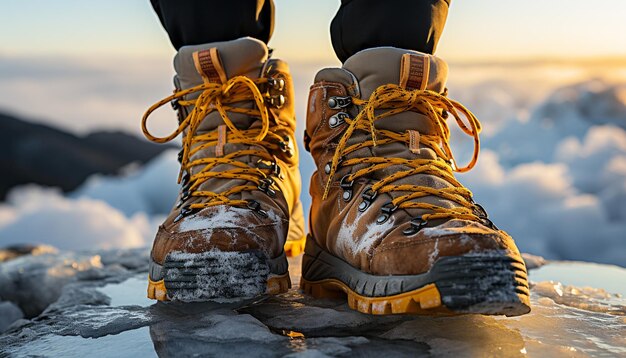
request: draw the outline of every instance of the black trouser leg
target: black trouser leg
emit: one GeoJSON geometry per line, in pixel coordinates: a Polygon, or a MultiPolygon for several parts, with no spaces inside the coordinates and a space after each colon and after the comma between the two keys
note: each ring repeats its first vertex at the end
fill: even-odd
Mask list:
{"type": "Polygon", "coordinates": [[[446,21],[450,0],[342,0],[340,9],[331,23],[331,36],[333,47],[339,59],[343,62],[357,52],[371,47],[389,46],[419,51],[432,54],[435,50],[446,21]]]}
{"type": "MultiPolygon", "coordinates": [[[[338,57],[342,62],[358,51],[372,47],[389,46],[415,50],[432,54],[435,50],[446,21],[450,0],[341,0],[341,6],[331,24],[331,38],[334,49],[338,57]]],[[[268,42],[272,33],[274,21],[274,5],[272,0],[150,0],[173,45],[178,50],[181,46],[231,40],[245,36],[250,36],[268,42]]]]}
{"type": "Polygon", "coordinates": [[[274,20],[274,7],[273,0],[151,0],[152,5],[168,35],[173,45],[177,50],[181,47],[187,45],[194,45],[212,42],[233,40],[245,36],[254,37],[267,43],[272,35],[274,20]]]}

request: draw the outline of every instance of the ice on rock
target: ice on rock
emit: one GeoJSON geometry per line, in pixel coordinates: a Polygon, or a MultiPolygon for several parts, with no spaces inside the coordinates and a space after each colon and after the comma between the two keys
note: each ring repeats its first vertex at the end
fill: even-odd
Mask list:
{"type": "Polygon", "coordinates": [[[626,298],[626,269],[618,266],[598,264],[585,262],[551,262],[535,270],[530,270],[530,278],[532,282],[553,281],[558,278],[558,282],[565,286],[586,287],[596,287],[604,289],[609,292],[615,294],[619,294],[626,298]]]}
{"type": "Polygon", "coordinates": [[[543,296],[544,302],[549,305],[549,299],[559,304],[588,311],[599,312],[621,316],[626,316],[626,306],[619,294],[609,294],[606,290],[589,287],[585,287],[565,286],[559,282],[549,281],[544,281],[532,285],[532,290],[537,294],[543,296]]]}
{"type": "Polygon", "coordinates": [[[4,332],[9,326],[19,319],[23,318],[23,313],[18,306],[11,302],[0,302],[0,333],[4,332]]]}
{"type": "Polygon", "coordinates": [[[144,327],[125,331],[116,335],[105,336],[98,339],[84,338],[80,336],[61,336],[53,334],[45,335],[24,345],[10,351],[14,356],[65,357],[99,357],[106,358],[133,357],[158,357],[153,347],[148,327],[144,327]]]}
{"type": "MultiPolygon", "coordinates": [[[[321,337],[317,338],[303,339],[298,342],[298,340],[294,340],[294,348],[300,351],[286,355],[285,357],[323,357],[346,356],[352,355],[355,356],[361,356],[353,349],[366,344],[370,341],[363,337],[321,337]],[[297,342],[303,344],[298,347],[297,342]]],[[[368,355],[372,354],[368,351],[368,355]]]]}
{"type": "MultiPolygon", "coordinates": [[[[407,315],[379,316],[364,315],[349,309],[343,301],[311,298],[294,288],[282,295],[221,303],[209,302],[184,304],[175,302],[161,303],[145,300],[145,266],[135,271],[124,270],[119,262],[140,262],[146,255],[136,250],[100,253],[102,261],[91,269],[106,273],[90,275],[90,280],[77,279],[65,285],[58,300],[49,306],[41,316],[16,323],[0,337],[0,356],[61,356],[94,355],[107,357],[128,356],[273,356],[310,357],[333,356],[521,356],[617,356],[626,354],[626,299],[611,292],[624,292],[626,270],[615,266],[549,262],[529,275],[534,282],[531,297],[533,311],[528,315],[512,318],[467,315],[454,317],[419,317],[407,315]],[[578,281],[576,286],[571,284],[572,277],[551,269],[563,264],[573,273],[579,268],[587,272],[587,281],[578,281]],[[614,280],[616,285],[606,290],[587,286],[614,280]],[[598,280],[599,276],[607,276],[606,281],[598,280]],[[548,275],[554,282],[546,280],[548,275]]],[[[32,267],[31,259],[19,258],[0,265],[24,272],[32,267]]],[[[298,275],[299,258],[291,258],[292,274],[298,275]]],[[[72,256],[68,253],[59,253],[59,259],[72,256]]]]}
{"type": "Polygon", "coordinates": [[[146,288],[146,278],[143,274],[138,276],[132,277],[120,283],[111,283],[97,289],[98,292],[101,293],[109,298],[108,304],[112,307],[130,306],[137,305],[135,306],[147,307],[155,303],[146,296],[141,294],[146,288]]]}
{"type": "MultiPolygon", "coordinates": [[[[18,305],[28,318],[37,316],[51,304],[55,302],[63,302],[70,295],[69,305],[77,300],[86,300],[85,293],[81,293],[80,297],[72,295],[78,290],[70,290],[67,295],[62,295],[65,286],[72,283],[80,282],[84,286],[89,284],[113,282],[126,279],[136,271],[147,271],[147,252],[144,248],[140,250],[117,250],[76,253],[69,252],[38,254],[25,255],[0,264],[0,300],[10,301],[18,305]]],[[[101,299],[90,293],[91,299],[99,303],[101,299]]]]}
{"type": "Polygon", "coordinates": [[[66,253],[60,255],[48,254],[37,256],[23,256],[0,265],[0,298],[11,301],[19,305],[27,317],[33,317],[39,314],[50,304],[58,299],[64,285],[74,280],[79,273],[102,267],[99,256],[83,256],[66,253]]]}

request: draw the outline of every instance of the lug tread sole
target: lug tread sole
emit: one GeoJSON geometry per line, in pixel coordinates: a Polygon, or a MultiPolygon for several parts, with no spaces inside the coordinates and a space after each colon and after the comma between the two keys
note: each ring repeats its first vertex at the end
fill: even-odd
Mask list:
{"type": "MultiPolygon", "coordinates": [[[[148,277],[147,298],[159,301],[170,301],[173,296],[171,293],[175,292],[178,293],[184,293],[180,290],[194,291],[199,288],[197,285],[192,285],[186,286],[181,284],[184,282],[168,281],[166,285],[165,279],[154,281],[148,277]]],[[[275,295],[287,292],[291,286],[291,281],[288,273],[281,275],[275,275],[268,277],[266,284],[266,289],[264,294],[271,295],[275,295]]]]}
{"type": "Polygon", "coordinates": [[[362,313],[378,315],[397,314],[404,314],[408,313],[425,315],[444,314],[451,314],[442,304],[441,296],[435,284],[430,284],[416,290],[391,296],[381,297],[368,297],[357,294],[341,281],[334,279],[330,279],[313,282],[308,281],[302,277],[300,286],[304,293],[308,294],[316,298],[338,298],[345,297],[349,307],[362,313]]]}
{"type": "Polygon", "coordinates": [[[302,277],[300,287],[306,293],[319,298],[341,298],[346,300],[349,307],[363,313],[380,315],[387,314],[454,315],[472,313],[490,315],[518,316],[530,312],[530,292],[526,268],[520,256],[514,253],[499,250],[455,256],[440,257],[426,273],[412,275],[377,276],[363,272],[318,246],[313,238],[309,237],[303,258],[302,277]]]}
{"type": "Polygon", "coordinates": [[[450,316],[464,314],[500,315],[517,316],[530,312],[530,303],[527,297],[528,291],[517,291],[518,300],[495,302],[482,302],[458,309],[452,309],[444,304],[437,284],[432,283],[415,290],[395,295],[379,297],[369,297],[360,295],[352,290],[344,283],[335,279],[329,279],[311,282],[301,278],[300,287],[304,293],[317,298],[346,299],[348,306],[352,309],[362,313],[377,315],[402,314],[410,314],[436,316],[450,316]]]}
{"type": "Polygon", "coordinates": [[[206,252],[198,254],[189,254],[183,258],[172,255],[167,255],[162,266],[151,260],[147,294],[148,298],[160,301],[174,301],[191,302],[254,297],[266,294],[279,294],[287,291],[291,285],[289,274],[286,268],[287,262],[284,255],[271,260],[256,252],[233,252],[229,253],[211,252],[206,252]]]}

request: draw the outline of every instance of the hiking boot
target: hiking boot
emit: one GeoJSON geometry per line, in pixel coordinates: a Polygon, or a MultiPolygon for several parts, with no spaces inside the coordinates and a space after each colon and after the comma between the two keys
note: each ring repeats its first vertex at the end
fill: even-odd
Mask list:
{"type": "Polygon", "coordinates": [[[242,38],[233,41],[181,47],[174,60],[175,73],[175,93],[154,105],[143,116],[142,128],[147,138],[160,143],[170,141],[182,132],[182,149],[179,154],[181,189],[175,205],[163,224],[159,227],[151,252],[148,298],[160,300],[200,301],[218,298],[247,297],[284,292],[291,286],[284,247],[287,239],[295,240],[302,239],[304,231],[302,208],[299,199],[301,184],[294,135],[296,125],[293,101],[293,85],[287,64],[280,60],[268,59],[268,49],[263,42],[250,38],[242,38]],[[168,102],[178,111],[179,127],[170,136],[159,138],[149,133],[146,126],[147,117],[155,110],[168,102]]]}
{"type": "Polygon", "coordinates": [[[379,314],[411,313],[426,314],[448,314],[469,313],[519,315],[529,312],[529,289],[525,265],[511,237],[492,223],[483,208],[473,201],[471,192],[456,180],[452,172],[467,172],[475,163],[478,157],[480,124],[473,114],[446,96],[447,65],[439,58],[417,52],[386,47],[361,51],[347,60],[341,68],[324,69],[319,72],[310,91],[305,139],[305,145],[312,155],[317,168],[311,179],[310,191],[312,198],[310,229],[303,258],[301,289],[317,297],[346,296],[350,307],[364,313],[379,314]],[[457,167],[449,143],[449,120],[454,120],[474,142],[474,152],[468,166],[457,167]]]}

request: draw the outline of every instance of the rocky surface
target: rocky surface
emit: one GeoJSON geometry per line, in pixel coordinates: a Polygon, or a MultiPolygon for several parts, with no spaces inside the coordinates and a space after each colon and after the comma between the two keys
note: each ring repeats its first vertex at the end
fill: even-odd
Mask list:
{"type": "MultiPolygon", "coordinates": [[[[283,295],[225,303],[198,303],[194,304],[156,303],[145,298],[147,258],[146,249],[92,253],[55,253],[22,256],[0,264],[0,329],[5,329],[11,320],[15,320],[0,338],[0,356],[87,356],[109,357],[132,356],[295,356],[299,357],[352,356],[367,357],[386,356],[618,356],[626,354],[626,300],[619,295],[626,294],[626,269],[604,265],[551,262],[531,272],[533,310],[531,314],[515,318],[475,316],[443,317],[390,316],[382,317],[369,316],[352,311],[343,302],[332,300],[315,300],[294,289],[283,295]],[[586,275],[576,275],[581,269],[586,275]]],[[[299,258],[291,259],[291,273],[296,288],[299,280],[299,258]]]]}

